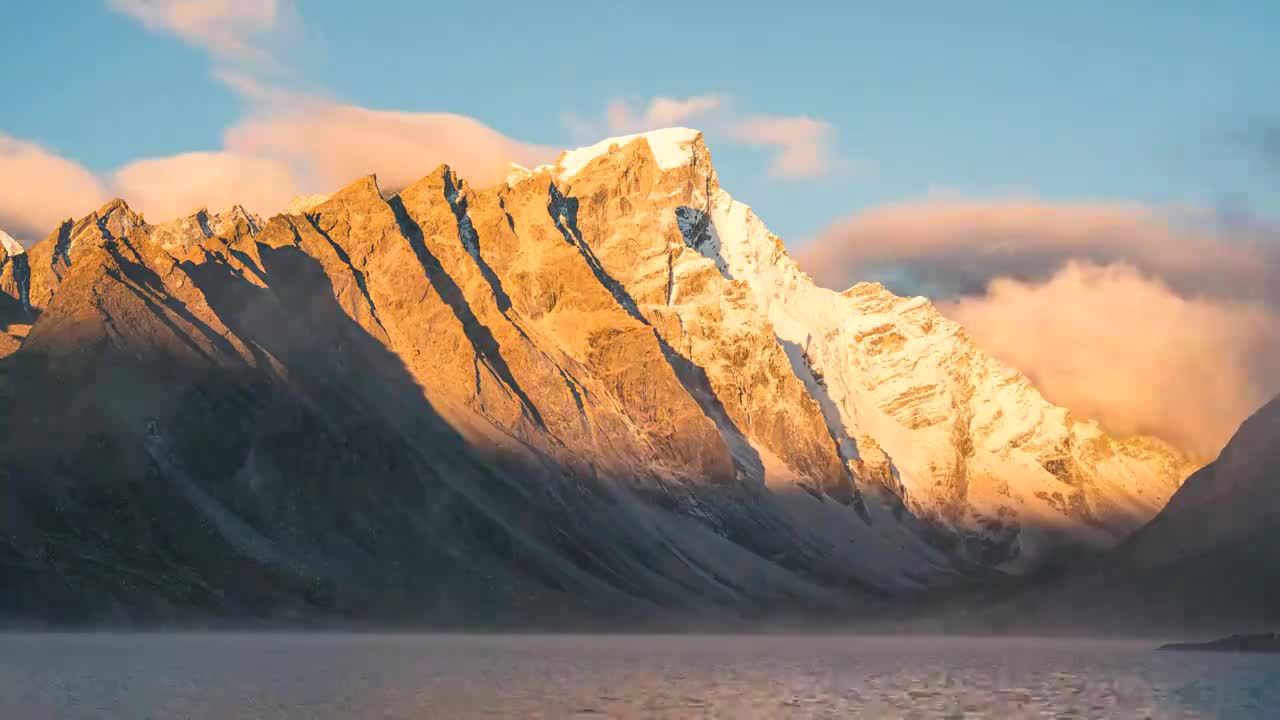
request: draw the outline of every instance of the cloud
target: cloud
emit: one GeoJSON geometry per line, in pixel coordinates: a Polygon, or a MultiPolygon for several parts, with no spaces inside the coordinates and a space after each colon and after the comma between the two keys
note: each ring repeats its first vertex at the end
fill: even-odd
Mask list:
{"type": "Polygon", "coordinates": [[[1072,258],[1102,264],[1123,262],[1158,276],[1181,292],[1266,296],[1274,292],[1273,275],[1276,248],[1266,226],[1251,227],[1247,218],[1228,218],[1192,211],[1163,210],[1131,204],[1055,204],[1027,198],[978,202],[949,198],[875,208],[834,222],[796,254],[798,259],[820,284],[841,289],[861,279],[883,279],[909,291],[943,297],[983,292],[990,281],[1001,276],[1035,281],[1048,278],[1072,258]]]}
{"type": "Polygon", "coordinates": [[[242,98],[250,102],[263,103],[269,102],[274,98],[283,98],[287,93],[268,84],[254,74],[222,68],[213,71],[212,75],[213,79],[224,85],[242,98]]]}
{"type": "Polygon", "coordinates": [[[719,92],[682,98],[658,96],[645,101],[634,99],[613,99],[606,107],[601,121],[585,120],[571,113],[564,115],[563,122],[577,142],[594,143],[606,135],[624,135],[678,125],[694,124],[705,132],[712,141],[769,148],[775,151],[767,170],[772,177],[785,180],[801,180],[826,176],[845,165],[835,146],[836,129],[824,121],[804,116],[762,115],[744,113],[737,109],[729,97],[719,92]]]}
{"type": "Polygon", "coordinates": [[[239,202],[254,211],[269,213],[283,209],[300,190],[301,183],[288,166],[268,158],[246,156],[224,151],[190,153],[136,161],[101,176],[36,144],[0,134],[0,226],[28,246],[49,233],[65,218],[86,216],[113,196],[120,196],[155,223],[186,215],[204,205],[219,211],[239,202]]]}
{"type": "MultiPolygon", "coordinates": [[[[641,110],[634,101],[615,99],[606,106],[605,117],[608,129],[611,133],[626,134],[686,124],[700,118],[704,119],[727,108],[727,100],[723,95],[709,94],[685,98],[653,97],[641,110]]],[[[600,138],[587,138],[595,141],[600,138]]]]}
{"type": "Polygon", "coordinates": [[[960,298],[940,305],[941,311],[961,323],[981,346],[1026,373],[1047,398],[1086,417],[1098,418],[1113,432],[1155,434],[1205,459],[1211,458],[1248,416],[1280,390],[1280,316],[1273,307],[1258,301],[1240,301],[1181,296],[1160,281],[1123,264],[1104,266],[1072,261],[1044,282],[1025,282],[1004,278],[992,282],[987,294],[960,298]]]}
{"type": "Polygon", "coordinates": [[[1250,217],[1122,204],[1055,204],[1029,199],[978,202],[952,197],[873,209],[836,222],[796,255],[800,263],[818,282],[841,290],[859,280],[878,279],[899,292],[928,295],[939,301],[940,309],[963,324],[979,345],[1030,376],[1050,400],[1100,421],[1113,432],[1151,432],[1203,456],[1214,452],[1246,416],[1280,389],[1280,231],[1250,217]]]}
{"type": "Polygon", "coordinates": [[[170,33],[190,43],[205,48],[223,59],[262,60],[270,55],[255,44],[262,36],[283,29],[295,12],[292,0],[107,0],[108,7],[142,22],[149,30],[170,33]]]}
{"type": "Polygon", "coordinates": [[[114,193],[127,199],[134,209],[157,221],[186,216],[204,205],[217,212],[240,203],[251,211],[270,214],[286,207],[293,198],[302,192],[298,180],[288,166],[276,160],[223,152],[196,152],[132,162],[115,172],[110,179],[114,193]]]}
{"type": "Polygon", "coordinates": [[[777,150],[769,168],[770,175],[783,179],[801,179],[822,177],[835,169],[834,129],[829,123],[802,116],[752,116],[732,126],[731,136],[738,141],[746,144],[769,146],[777,150]]]}
{"type": "MultiPolygon", "coordinates": [[[[111,174],[109,184],[155,221],[163,221],[208,204],[212,209],[238,202],[265,215],[285,208],[294,195],[331,191],[369,173],[377,173],[382,189],[396,190],[424,176],[441,163],[447,163],[470,181],[482,186],[505,178],[511,161],[531,166],[555,159],[558,149],[516,141],[469,117],[443,112],[401,112],[363,108],[274,86],[264,80],[262,61],[272,59],[254,43],[299,21],[294,0],[106,0],[111,8],[136,18],[152,30],[168,32],[211,51],[221,62],[212,77],[239,95],[250,108],[248,116],[224,132],[222,149],[137,161],[111,174]]],[[[672,117],[682,111],[675,101],[654,104],[655,116],[672,117]]]]}
{"type": "Polygon", "coordinates": [[[99,206],[107,198],[107,191],[100,179],[83,167],[52,152],[37,144],[0,134],[0,228],[27,242],[47,234],[60,222],[70,216],[85,213],[99,206]]]}
{"type": "Polygon", "coordinates": [[[474,184],[483,185],[498,182],[508,173],[511,162],[532,166],[555,159],[558,149],[516,141],[474,119],[450,113],[418,113],[375,110],[318,99],[296,97],[292,103],[275,103],[225,132],[225,148],[243,156],[268,158],[288,165],[309,192],[330,190],[366,173],[377,173],[383,189],[395,190],[413,182],[445,162],[474,184]]]}
{"type": "Polygon", "coordinates": [[[414,113],[373,110],[280,91],[259,84],[249,76],[226,75],[225,82],[243,84],[258,106],[256,113],[225,132],[223,149],[136,160],[108,173],[99,175],[36,144],[0,134],[0,226],[27,243],[42,237],[66,217],[86,215],[112,195],[122,197],[154,223],[187,215],[202,206],[218,211],[238,203],[265,216],[281,211],[298,195],[332,191],[366,174],[377,173],[382,189],[395,191],[415,181],[445,162],[473,184],[485,185],[502,181],[512,161],[531,166],[555,159],[558,149],[516,141],[471,118],[448,113],[414,113]]]}

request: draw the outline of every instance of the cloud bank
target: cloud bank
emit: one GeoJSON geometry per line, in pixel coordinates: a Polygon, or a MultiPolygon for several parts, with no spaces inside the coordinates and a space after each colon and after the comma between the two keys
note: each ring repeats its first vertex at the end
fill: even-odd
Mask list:
{"type": "Polygon", "coordinates": [[[1027,373],[1050,400],[1066,405],[1082,416],[1100,419],[1110,430],[1123,434],[1154,434],[1207,460],[1220,449],[1243,420],[1280,389],[1280,325],[1274,308],[1260,302],[1181,296],[1161,281],[1124,264],[1101,266],[1071,261],[1048,280],[1036,283],[1004,278],[994,280],[985,295],[963,297],[941,304],[940,310],[966,327],[981,346],[1027,373]]]}
{"type": "Polygon", "coordinates": [[[0,226],[27,244],[43,237],[65,218],[85,215],[113,196],[121,196],[153,223],[186,215],[205,205],[217,212],[237,203],[266,216],[284,210],[295,196],[331,191],[368,173],[377,174],[383,190],[396,191],[446,163],[478,186],[501,181],[513,161],[532,166],[555,159],[557,149],[516,141],[471,118],[447,113],[413,113],[373,110],[313,97],[290,96],[287,100],[261,87],[257,111],[225,132],[222,149],[137,160],[108,173],[97,174],[37,144],[0,134],[0,226]]]}
{"type": "Polygon", "coordinates": [[[0,227],[21,240],[29,240],[47,233],[70,214],[86,208],[95,208],[107,199],[107,191],[99,178],[83,167],[39,145],[0,133],[0,227]]]}
{"type": "Polygon", "coordinates": [[[133,162],[115,172],[109,180],[113,193],[128,200],[134,209],[144,213],[151,222],[159,222],[184,216],[203,206],[218,212],[239,203],[256,212],[272,213],[284,208],[299,192],[300,183],[287,165],[268,158],[221,151],[217,152],[196,152],[133,162]]]}
{"type": "Polygon", "coordinates": [[[243,156],[271,158],[287,165],[309,192],[330,190],[369,172],[377,173],[383,189],[396,190],[413,182],[445,162],[470,181],[480,186],[499,182],[509,172],[511,161],[531,167],[555,159],[558,149],[516,141],[470,117],[448,113],[416,113],[374,110],[309,97],[287,109],[269,108],[231,128],[225,135],[226,148],[243,156]]]}
{"type": "Polygon", "coordinates": [[[982,347],[1026,373],[1050,400],[1098,420],[1115,433],[1153,433],[1205,459],[1212,457],[1245,418],[1280,390],[1280,233],[1262,223],[1190,212],[1162,211],[1135,205],[1059,204],[1020,199],[994,202],[932,201],[874,209],[836,222],[796,256],[818,282],[841,290],[859,279],[879,279],[900,292],[931,295],[944,313],[959,321],[982,347]]]}

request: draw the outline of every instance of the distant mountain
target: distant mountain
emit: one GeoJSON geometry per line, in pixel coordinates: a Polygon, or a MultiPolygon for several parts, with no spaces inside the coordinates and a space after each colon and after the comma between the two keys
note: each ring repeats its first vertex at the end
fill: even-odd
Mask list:
{"type": "Polygon", "coordinates": [[[25,253],[6,242],[0,270],[0,308],[11,331],[0,364],[0,614],[71,621],[331,617],[443,623],[635,620],[663,615],[848,612],[915,591],[1025,570],[1067,547],[1109,547],[1156,514],[1191,468],[1184,455],[1152,438],[1117,439],[1045,400],[1022,375],[986,355],[924,298],[900,298],[871,283],[838,293],[815,286],[751,211],[722,190],[699,132],[672,128],[569,151],[552,166],[514,169],[505,183],[478,191],[444,167],[392,195],[368,176],[331,195],[299,199],[290,213],[263,220],[239,208],[151,226],[119,200],[60,227],[25,253]]]}
{"type": "Polygon", "coordinates": [[[1063,576],[1016,591],[974,614],[967,620],[1020,632],[1051,630],[1095,632],[1154,633],[1208,637],[1218,634],[1269,630],[1280,623],[1280,465],[1280,398],[1276,398],[1247,419],[1216,460],[1190,476],[1156,517],[1113,550],[1080,565],[1063,576]]]}

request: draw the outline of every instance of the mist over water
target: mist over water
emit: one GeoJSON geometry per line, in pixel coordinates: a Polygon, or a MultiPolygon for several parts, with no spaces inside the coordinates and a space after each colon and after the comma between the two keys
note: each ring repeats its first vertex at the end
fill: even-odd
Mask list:
{"type": "Polygon", "coordinates": [[[188,718],[192,720],[277,719],[535,717],[696,717],[769,718],[884,717],[1149,717],[1153,718],[1274,717],[1280,710],[1280,656],[1156,652],[1156,642],[1061,639],[783,635],[747,636],[209,634],[0,634],[0,718],[188,718]]]}

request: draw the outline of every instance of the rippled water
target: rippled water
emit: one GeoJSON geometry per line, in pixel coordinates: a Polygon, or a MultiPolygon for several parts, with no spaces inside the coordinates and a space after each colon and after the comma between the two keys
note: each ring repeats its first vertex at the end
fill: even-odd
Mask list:
{"type": "Polygon", "coordinates": [[[1152,643],[1069,640],[827,636],[309,635],[305,634],[53,635],[0,635],[0,719],[93,718],[228,720],[239,718],[335,718],[604,717],[833,718],[856,717],[1051,717],[1280,717],[1280,656],[1154,652],[1152,643]]]}

